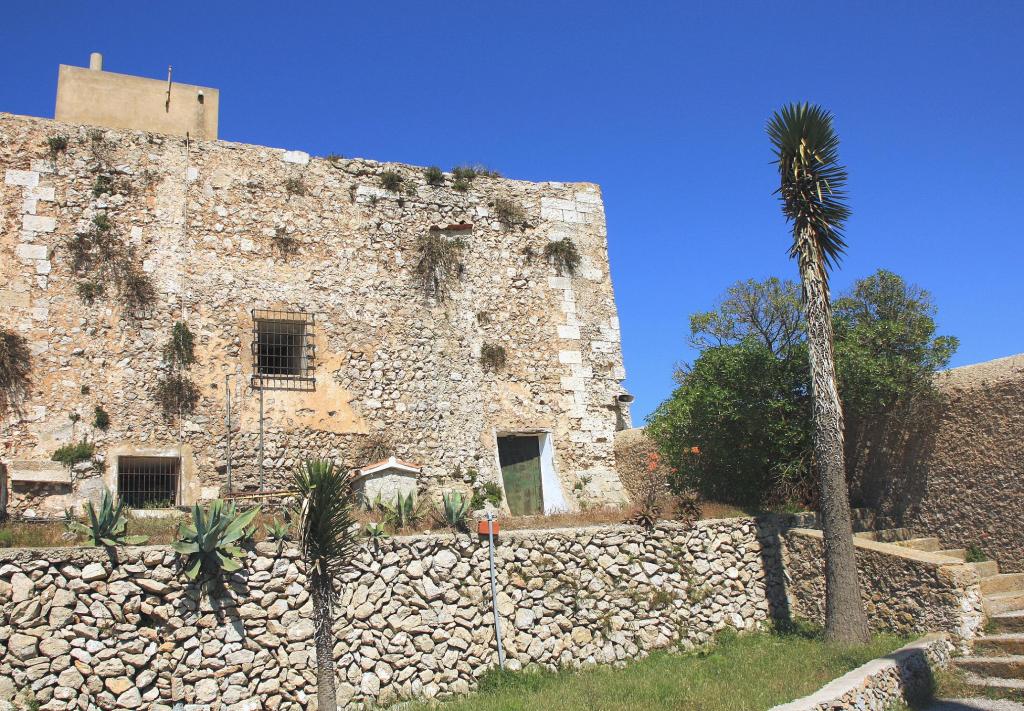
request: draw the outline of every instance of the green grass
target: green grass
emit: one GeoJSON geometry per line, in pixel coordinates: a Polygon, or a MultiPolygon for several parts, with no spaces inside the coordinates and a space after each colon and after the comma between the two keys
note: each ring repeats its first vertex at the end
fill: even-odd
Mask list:
{"type": "MultiPolygon", "coordinates": [[[[556,708],[565,711],[648,711],[685,709],[695,711],[761,711],[812,693],[830,681],[872,659],[886,654],[902,645],[904,640],[891,636],[879,636],[866,646],[838,647],[824,643],[819,636],[805,632],[786,634],[747,634],[723,633],[711,649],[684,654],[659,652],[623,668],[600,667],[581,672],[563,671],[488,672],[480,679],[480,692],[442,705],[444,711],[545,711],[556,708]]],[[[433,708],[430,704],[410,705],[410,711],[433,708]]]]}

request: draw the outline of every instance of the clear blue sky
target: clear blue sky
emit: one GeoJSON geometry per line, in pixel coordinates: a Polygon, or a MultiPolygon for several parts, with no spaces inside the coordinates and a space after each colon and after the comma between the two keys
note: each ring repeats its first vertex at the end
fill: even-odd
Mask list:
{"type": "Polygon", "coordinates": [[[810,99],[834,111],[851,180],[850,250],[833,282],[838,290],[879,267],[889,268],[935,293],[941,330],[962,339],[955,366],[1024,351],[1024,7],[1024,2],[664,2],[337,2],[136,2],[18,3],[7,8],[0,31],[0,111],[52,117],[58,63],[87,65],[89,51],[103,51],[107,70],[160,77],[172,63],[176,80],[220,88],[222,139],[424,165],[482,162],[515,179],[593,181],[603,186],[629,388],[638,396],[634,413],[641,419],[671,391],[673,364],[693,357],[685,344],[688,314],[711,307],[724,288],[739,278],[796,275],[786,255],[788,233],[772,193],[776,180],[763,127],[769,113],[785,102],[810,99]]]}

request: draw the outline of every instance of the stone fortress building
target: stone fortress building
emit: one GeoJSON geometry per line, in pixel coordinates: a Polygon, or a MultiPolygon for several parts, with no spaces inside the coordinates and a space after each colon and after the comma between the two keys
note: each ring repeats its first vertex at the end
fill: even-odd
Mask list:
{"type": "Polygon", "coordinates": [[[13,511],[28,516],[58,516],[107,487],[140,508],[178,506],[230,494],[282,490],[297,464],[307,457],[330,457],[349,465],[410,478],[424,495],[497,483],[514,514],[620,501],[625,497],[614,467],[613,433],[630,425],[617,315],[609,269],[602,197],[593,183],[521,182],[484,173],[439,174],[408,165],[339,158],[216,140],[219,95],[214,89],[109,73],[95,54],[90,69],[61,66],[56,120],[0,114],[0,299],[2,326],[25,337],[31,354],[28,396],[1,422],[0,451],[13,511]],[[58,447],[81,442],[94,444],[93,456],[67,466],[50,459],[58,447]],[[192,336],[195,363],[168,348],[177,327],[178,344],[192,336]]]}

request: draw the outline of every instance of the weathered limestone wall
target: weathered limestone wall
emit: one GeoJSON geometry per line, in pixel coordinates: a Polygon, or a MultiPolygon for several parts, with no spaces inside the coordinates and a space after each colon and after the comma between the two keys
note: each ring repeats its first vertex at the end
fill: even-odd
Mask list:
{"type": "MultiPolygon", "coordinates": [[[[855,538],[856,553],[865,609],[872,627],[905,635],[928,632],[949,632],[962,647],[979,634],[984,621],[979,576],[969,565],[952,563],[950,558],[899,546],[855,538]]],[[[820,531],[796,528],[785,532],[782,537],[789,604],[793,615],[820,623],[824,622],[825,585],[824,581],[822,535],[820,531]]]]}
{"type": "Polygon", "coordinates": [[[864,504],[875,509],[882,521],[941,538],[949,548],[977,546],[997,560],[1004,572],[1024,572],[1024,434],[1024,355],[1018,355],[938,373],[937,382],[943,401],[934,411],[917,418],[906,430],[884,433],[859,463],[853,478],[852,494],[864,504]]]}
{"type": "MultiPolygon", "coordinates": [[[[169,548],[147,547],[119,549],[117,566],[99,549],[8,550],[0,553],[0,699],[29,687],[45,709],[92,708],[168,709],[178,701],[225,709],[306,709],[315,707],[313,628],[303,572],[291,548],[277,554],[275,544],[258,544],[229,596],[212,603],[184,583],[169,548]]],[[[725,625],[744,630],[760,628],[778,608],[777,549],[762,546],[775,540],[753,519],[703,521],[692,529],[666,523],[652,533],[631,526],[502,533],[497,552],[499,604],[506,655],[511,669],[532,663],[571,666],[630,660],[683,639],[688,646],[703,643],[725,625]]],[[[335,651],[341,694],[353,705],[411,695],[431,697],[470,690],[479,674],[496,663],[486,546],[472,536],[437,535],[385,540],[378,551],[364,550],[349,577],[342,601],[335,651]]]]}
{"type": "MultiPolygon", "coordinates": [[[[613,436],[620,415],[612,405],[623,380],[619,327],[609,271],[601,194],[593,183],[533,183],[478,176],[467,192],[427,185],[421,168],[354,159],[330,161],[270,148],[214,141],[194,141],[134,131],[105,131],[0,113],[0,304],[5,322],[28,338],[33,354],[33,389],[22,416],[8,419],[0,431],[0,460],[47,460],[58,445],[87,436],[99,445],[99,467],[113,481],[113,451],[159,452],[180,447],[194,464],[194,479],[183,489],[181,503],[217,495],[226,479],[225,376],[231,376],[234,482],[248,491],[257,486],[258,398],[252,387],[253,307],[315,312],[316,391],[266,393],[266,486],[281,487],[297,461],[313,455],[349,459],[369,432],[391,435],[399,458],[422,464],[429,488],[467,487],[469,469],[498,482],[496,433],[549,431],[554,445],[554,467],[566,502],[617,501],[624,495],[614,469],[613,436]],[[144,310],[127,309],[112,284],[91,306],[82,301],[67,244],[104,214],[156,288],[156,302],[144,310]],[[153,399],[165,340],[183,314],[195,336],[198,362],[190,371],[202,394],[195,414],[168,422],[153,399]],[[416,241],[432,228],[471,224],[453,234],[466,241],[461,277],[445,303],[426,298],[416,276],[416,241]],[[546,243],[568,236],[583,257],[575,276],[562,276],[542,257],[546,243]],[[527,225],[508,227],[495,218],[495,199],[512,199],[524,207],[527,225]],[[485,342],[503,345],[509,362],[500,373],[484,368],[478,355],[485,342]],[[102,166],[113,169],[116,194],[93,196],[102,166]],[[400,192],[387,192],[379,186],[385,169],[405,178],[400,192]],[[90,424],[96,403],[110,414],[110,430],[94,431],[90,424]],[[45,140],[67,136],[68,148],[51,159],[45,140]]],[[[12,506],[54,516],[96,491],[101,478],[87,462],[75,470],[71,486],[15,485],[12,506]]]]}

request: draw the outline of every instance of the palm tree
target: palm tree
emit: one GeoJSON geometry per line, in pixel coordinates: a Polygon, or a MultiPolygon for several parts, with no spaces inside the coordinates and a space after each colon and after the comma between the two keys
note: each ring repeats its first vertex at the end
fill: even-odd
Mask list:
{"type": "Polygon", "coordinates": [[[826,595],[826,639],[843,643],[867,642],[869,635],[857,571],[844,459],[844,422],[835,373],[832,318],[827,271],[837,263],[846,248],[842,228],[850,213],[844,188],[848,176],[838,157],[839,140],[833,129],[831,113],[819,106],[804,104],[787,105],[773,115],[767,126],[780,176],[779,194],[783,213],[792,226],[793,241],[788,254],[798,260],[807,328],[813,404],[814,452],[820,480],[821,516],[824,544],[826,595]]]}
{"type": "Polygon", "coordinates": [[[337,705],[333,652],[334,642],[333,625],[334,609],[338,596],[334,584],[343,570],[349,565],[357,546],[352,512],[355,502],[349,475],[330,460],[306,460],[294,475],[294,484],[298,492],[299,545],[306,566],[313,606],[315,647],[316,651],[318,708],[322,711],[336,711],[337,705]]]}

